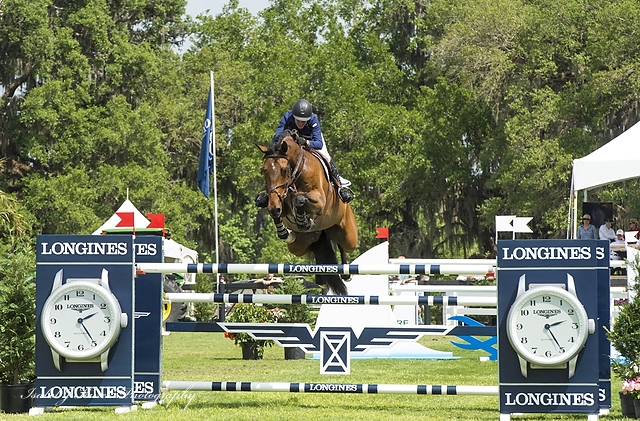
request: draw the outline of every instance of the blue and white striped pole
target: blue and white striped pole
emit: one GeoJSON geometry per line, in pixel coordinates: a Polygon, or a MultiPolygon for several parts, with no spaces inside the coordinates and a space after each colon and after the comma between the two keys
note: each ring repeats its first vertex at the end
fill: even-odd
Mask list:
{"type": "Polygon", "coordinates": [[[447,296],[379,296],[367,295],[363,296],[349,295],[344,296],[332,295],[297,295],[275,294],[241,294],[185,293],[166,293],[165,300],[173,302],[198,302],[221,303],[243,303],[266,304],[316,304],[365,305],[422,305],[477,306],[497,306],[497,297],[475,297],[469,296],[465,297],[447,296]]]}
{"type": "Polygon", "coordinates": [[[214,391],[259,392],[321,393],[364,394],[401,394],[434,395],[489,395],[494,396],[498,395],[498,386],[430,385],[369,384],[306,383],[258,382],[215,382],[193,381],[163,381],[162,391],[214,391]]]}
{"type": "Polygon", "coordinates": [[[386,275],[419,274],[435,275],[444,274],[471,275],[484,275],[495,270],[492,265],[470,265],[458,264],[436,265],[408,264],[403,265],[387,264],[374,265],[370,264],[363,265],[353,264],[261,264],[210,264],[200,263],[196,264],[178,263],[140,263],[136,265],[137,269],[146,273],[209,273],[232,274],[295,274],[300,275],[311,274],[381,274],[386,275]]]}

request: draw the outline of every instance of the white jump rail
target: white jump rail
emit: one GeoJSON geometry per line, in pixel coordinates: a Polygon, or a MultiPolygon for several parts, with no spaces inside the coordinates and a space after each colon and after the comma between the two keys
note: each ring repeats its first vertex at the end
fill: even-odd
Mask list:
{"type": "Polygon", "coordinates": [[[166,293],[165,300],[172,302],[246,303],[261,304],[330,304],[353,305],[428,305],[497,306],[497,297],[466,297],[444,296],[379,296],[367,295],[363,296],[351,295],[342,296],[334,295],[297,295],[275,294],[226,294],[204,293],[166,293]]]}
{"type": "Polygon", "coordinates": [[[350,384],[328,383],[295,383],[273,382],[219,382],[197,381],[164,381],[162,385],[162,391],[215,391],[238,392],[279,392],[302,393],[331,393],[354,394],[391,394],[436,395],[498,395],[498,386],[475,386],[453,385],[412,385],[390,384],[350,384]]]}
{"type": "Polygon", "coordinates": [[[489,265],[448,264],[444,265],[402,264],[381,264],[375,265],[369,264],[365,265],[351,264],[344,265],[340,264],[244,264],[224,263],[220,264],[202,263],[197,264],[177,263],[137,263],[136,269],[145,273],[194,273],[247,274],[293,274],[302,275],[365,274],[397,275],[410,274],[422,274],[433,275],[446,274],[469,275],[485,275],[494,270],[493,266],[489,265]]]}

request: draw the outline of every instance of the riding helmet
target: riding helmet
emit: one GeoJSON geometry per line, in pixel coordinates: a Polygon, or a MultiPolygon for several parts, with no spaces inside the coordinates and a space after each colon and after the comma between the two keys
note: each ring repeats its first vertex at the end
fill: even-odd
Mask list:
{"type": "Polygon", "coordinates": [[[311,118],[312,112],[312,106],[307,100],[303,99],[298,99],[300,100],[296,101],[292,108],[292,113],[295,119],[302,121],[307,121],[311,118]]]}

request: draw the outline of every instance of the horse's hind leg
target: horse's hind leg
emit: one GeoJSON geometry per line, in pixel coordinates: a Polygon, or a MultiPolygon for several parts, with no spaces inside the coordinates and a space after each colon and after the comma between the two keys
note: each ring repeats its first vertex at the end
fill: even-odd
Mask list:
{"type": "MultiPolygon", "coordinates": [[[[338,247],[340,254],[342,265],[349,264],[349,263],[348,259],[343,247],[339,244],[338,243],[338,247]]],[[[341,277],[343,280],[348,281],[351,279],[351,275],[347,274],[342,274],[341,277]]]]}

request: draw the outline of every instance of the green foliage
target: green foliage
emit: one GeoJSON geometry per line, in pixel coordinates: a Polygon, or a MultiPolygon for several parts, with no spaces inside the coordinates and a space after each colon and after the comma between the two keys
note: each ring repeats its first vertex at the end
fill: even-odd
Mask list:
{"type": "Polygon", "coordinates": [[[637,274],[635,279],[633,288],[634,296],[627,301],[620,304],[621,309],[614,321],[611,330],[607,332],[607,336],[612,345],[620,354],[621,359],[612,359],[612,370],[617,376],[623,380],[629,380],[640,377],[640,297],[637,295],[640,294],[640,260],[637,255],[635,261],[628,263],[628,271],[632,265],[637,274]]]}
{"type": "MultiPolygon", "coordinates": [[[[640,6],[632,0],[614,0],[592,4],[577,0],[500,0],[364,1],[274,2],[256,17],[229,0],[218,16],[183,17],[185,0],[143,0],[125,3],[57,1],[54,14],[47,0],[10,0],[3,2],[0,18],[0,150],[6,159],[0,178],[2,188],[13,193],[37,220],[36,233],[90,233],[120,206],[129,188],[131,201],[143,212],[164,213],[174,239],[225,262],[300,262],[276,239],[272,218],[252,205],[255,195],[265,187],[259,170],[262,157],[254,144],[268,144],[283,113],[299,98],[311,100],[329,150],[342,175],[352,180],[357,199],[352,204],[361,233],[357,254],[377,244],[374,227],[390,227],[392,255],[423,257],[467,257],[474,252],[489,257],[494,251],[494,215],[503,213],[533,217],[534,238],[564,238],[572,160],[586,155],[636,123],[640,73],[635,71],[640,54],[636,47],[640,6]],[[199,193],[195,183],[211,70],[214,76],[219,238],[215,237],[214,204],[199,193]],[[171,49],[192,34],[193,46],[182,55],[171,49]]],[[[592,190],[590,200],[613,201],[621,218],[638,217],[637,180],[592,190]]]]}
{"type": "MultiPolygon", "coordinates": [[[[232,323],[276,323],[276,317],[274,312],[264,306],[249,304],[235,304],[230,314],[227,318],[227,322],[232,323]]],[[[225,333],[225,337],[232,339],[236,345],[240,345],[246,342],[254,342],[258,343],[258,357],[262,357],[265,346],[273,346],[273,341],[259,341],[252,338],[249,334],[242,332],[238,333],[225,333]]]]}
{"type": "MultiPolygon", "coordinates": [[[[283,304],[279,306],[279,313],[276,320],[280,323],[305,323],[310,325],[312,329],[314,329],[316,316],[311,312],[306,304],[283,304]]],[[[280,284],[276,291],[277,294],[297,295],[308,294],[319,294],[320,290],[307,290],[304,286],[302,280],[295,277],[285,277],[284,283],[280,284]]]]}
{"type": "MultiPolygon", "coordinates": [[[[212,303],[205,303],[199,302],[194,304],[194,316],[197,322],[210,322],[213,318],[216,306],[212,303]]],[[[194,292],[199,293],[213,293],[215,283],[214,283],[210,275],[200,274],[196,274],[196,282],[194,292]]]]}
{"type": "Polygon", "coordinates": [[[11,235],[0,243],[0,382],[7,384],[17,384],[22,381],[32,381],[35,377],[34,371],[35,355],[35,253],[31,246],[23,239],[11,235]]]}

